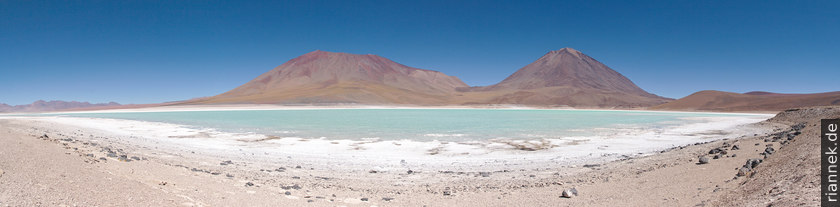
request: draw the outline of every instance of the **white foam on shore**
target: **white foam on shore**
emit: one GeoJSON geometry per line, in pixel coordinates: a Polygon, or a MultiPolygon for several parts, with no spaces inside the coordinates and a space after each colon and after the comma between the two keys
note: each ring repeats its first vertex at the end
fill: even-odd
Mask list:
{"type": "MultiPolygon", "coordinates": [[[[534,140],[498,139],[483,141],[465,141],[461,142],[398,140],[382,141],[375,137],[359,140],[303,139],[305,138],[269,136],[251,133],[232,133],[209,129],[166,123],[99,118],[59,117],[3,117],[8,118],[30,119],[54,123],[61,125],[99,130],[133,139],[148,139],[156,141],[142,143],[158,143],[185,149],[200,150],[223,154],[240,154],[244,151],[281,157],[290,156],[307,159],[332,161],[340,160],[344,163],[366,167],[375,166],[383,170],[402,168],[401,163],[405,161],[422,167],[438,169],[442,167],[463,166],[479,166],[488,163],[549,163],[575,165],[612,159],[624,155],[634,155],[640,153],[649,153],[672,147],[726,138],[734,138],[753,133],[762,133],[764,129],[745,125],[768,119],[770,116],[728,117],[713,116],[709,117],[689,117],[694,123],[657,128],[638,128],[592,129],[600,132],[595,136],[575,136],[534,140]]],[[[458,137],[464,134],[437,134],[431,133],[425,135],[431,137],[458,137]]]]}

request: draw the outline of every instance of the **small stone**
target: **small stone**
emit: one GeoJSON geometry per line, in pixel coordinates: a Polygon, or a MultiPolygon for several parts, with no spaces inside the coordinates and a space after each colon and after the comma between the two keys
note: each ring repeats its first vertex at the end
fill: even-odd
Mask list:
{"type": "Polygon", "coordinates": [[[719,153],[718,155],[716,155],[712,158],[715,159],[719,159],[720,157],[719,153]]]}
{"type": "Polygon", "coordinates": [[[109,153],[108,152],[107,157],[111,157],[114,158],[118,156],[114,153],[109,153]]]}
{"type": "Polygon", "coordinates": [[[388,201],[390,201],[394,199],[395,198],[383,197],[382,199],[387,202],[388,201]]]}
{"type": "Polygon", "coordinates": [[[720,152],[722,150],[719,148],[715,148],[711,150],[707,153],[710,154],[716,154],[720,152]]]}
{"type": "Polygon", "coordinates": [[[226,177],[231,178],[233,178],[235,176],[231,174],[226,174],[226,177]]]}
{"type": "Polygon", "coordinates": [[[570,188],[563,191],[561,197],[567,198],[571,198],[578,195],[578,191],[574,188],[570,188]]]}
{"type": "Polygon", "coordinates": [[[367,201],[370,199],[366,198],[361,198],[361,201],[367,201]]]}
{"type": "Polygon", "coordinates": [[[411,170],[409,170],[408,169],[407,174],[412,174],[415,172],[411,170]]]}
{"type": "Polygon", "coordinates": [[[136,156],[132,156],[131,159],[136,160],[138,160],[139,162],[140,158],[136,156]]]}
{"type": "Polygon", "coordinates": [[[705,164],[709,163],[709,158],[705,156],[701,156],[700,158],[699,156],[699,164],[705,164]]]}
{"type": "Polygon", "coordinates": [[[108,158],[102,157],[100,157],[99,160],[106,161],[107,159],[108,158]]]}
{"type": "Polygon", "coordinates": [[[283,194],[287,195],[291,195],[291,192],[289,191],[287,191],[283,194]]]}
{"type": "Polygon", "coordinates": [[[378,171],[374,170],[370,170],[369,173],[378,173],[378,171]]]}
{"type": "Polygon", "coordinates": [[[488,177],[490,176],[490,172],[479,172],[479,175],[483,177],[488,177]]]}
{"type": "Polygon", "coordinates": [[[301,169],[302,167],[298,165],[299,166],[294,167],[297,169],[301,169]]]}
{"type": "Polygon", "coordinates": [[[311,200],[307,200],[307,202],[314,202],[314,200],[313,200],[309,199],[311,200]]]}
{"type": "Polygon", "coordinates": [[[768,155],[772,155],[775,151],[773,147],[768,146],[765,150],[764,152],[768,155]]]}
{"type": "Polygon", "coordinates": [[[451,191],[444,191],[442,192],[444,196],[450,196],[451,195],[451,191]]]}
{"type": "Polygon", "coordinates": [[[244,185],[249,187],[251,186],[254,186],[254,183],[250,182],[248,182],[244,185]]]}
{"type": "Polygon", "coordinates": [[[738,172],[737,175],[738,177],[745,176],[749,175],[751,173],[751,169],[747,167],[741,167],[738,172]]]}
{"type": "Polygon", "coordinates": [[[228,161],[224,161],[219,164],[221,165],[231,165],[234,163],[230,160],[226,160],[228,161]]]}

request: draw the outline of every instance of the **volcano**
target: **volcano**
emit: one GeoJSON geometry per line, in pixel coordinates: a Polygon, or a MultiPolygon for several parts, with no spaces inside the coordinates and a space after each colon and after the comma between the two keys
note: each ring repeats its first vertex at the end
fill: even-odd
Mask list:
{"type": "Polygon", "coordinates": [[[540,58],[520,69],[502,81],[493,85],[481,87],[458,88],[457,90],[468,94],[472,98],[465,104],[512,104],[535,105],[561,105],[579,107],[613,107],[626,108],[651,106],[661,104],[671,100],[647,92],[636,85],[626,77],[591,57],[571,48],[565,48],[549,52],[540,58]]]}
{"type": "Polygon", "coordinates": [[[376,55],[364,55],[330,52],[316,50],[293,59],[232,90],[216,96],[197,100],[189,103],[248,103],[271,104],[337,104],[341,103],[364,104],[409,104],[426,105],[439,104],[451,102],[452,95],[457,87],[468,87],[459,79],[436,71],[420,69],[406,66],[376,55]]]}

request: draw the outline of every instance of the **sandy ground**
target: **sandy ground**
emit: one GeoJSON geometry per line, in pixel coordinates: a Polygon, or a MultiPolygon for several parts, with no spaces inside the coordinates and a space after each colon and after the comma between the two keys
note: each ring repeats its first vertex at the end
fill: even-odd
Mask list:
{"type": "Polygon", "coordinates": [[[486,164],[497,167],[495,171],[455,170],[350,170],[341,166],[320,165],[310,160],[299,160],[292,156],[270,160],[248,152],[223,156],[207,152],[168,146],[158,141],[118,135],[105,131],[73,127],[49,122],[20,119],[0,119],[0,182],[0,206],[320,206],[697,206],[765,206],[769,204],[814,206],[818,204],[818,151],[819,140],[814,138],[819,128],[813,124],[826,117],[840,117],[840,109],[817,108],[783,113],[769,121],[758,123],[768,132],[739,138],[687,145],[664,150],[648,155],[630,155],[618,160],[587,165],[567,165],[526,168],[506,168],[502,165],[486,164]],[[764,159],[746,176],[735,176],[748,159],[764,159]],[[572,198],[561,198],[561,191],[574,187],[580,194],[572,198]],[[711,161],[707,164],[698,164],[698,156],[706,156],[711,161]],[[763,155],[769,144],[774,148],[775,154],[763,155]],[[720,148],[728,153],[708,154],[714,148],[720,148]],[[804,129],[790,128],[801,123],[804,129]]]}

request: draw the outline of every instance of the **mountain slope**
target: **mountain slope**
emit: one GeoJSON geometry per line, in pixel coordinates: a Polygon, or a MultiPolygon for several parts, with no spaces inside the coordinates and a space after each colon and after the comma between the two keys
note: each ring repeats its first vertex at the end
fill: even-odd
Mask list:
{"type": "Polygon", "coordinates": [[[642,107],[656,105],[667,102],[669,99],[650,94],[637,86],[627,78],[591,57],[571,48],[564,48],[556,51],[551,51],[534,62],[527,65],[497,84],[483,87],[459,88],[458,90],[470,97],[467,104],[515,104],[538,105],[562,105],[582,107],[642,107]]]}
{"type": "Polygon", "coordinates": [[[793,108],[815,106],[819,106],[840,105],[840,91],[834,92],[807,94],[784,94],[765,92],[736,93],[719,91],[708,90],[698,92],[677,100],[664,104],[652,107],[652,109],[663,110],[690,110],[713,111],[778,111],[793,108]]]}
{"type": "Polygon", "coordinates": [[[281,103],[285,104],[296,103],[308,104],[331,103],[394,104],[439,104],[448,102],[457,87],[468,86],[456,77],[448,76],[440,72],[409,67],[375,55],[363,55],[318,51],[314,51],[291,60],[228,92],[212,97],[187,103],[281,103]]]}

